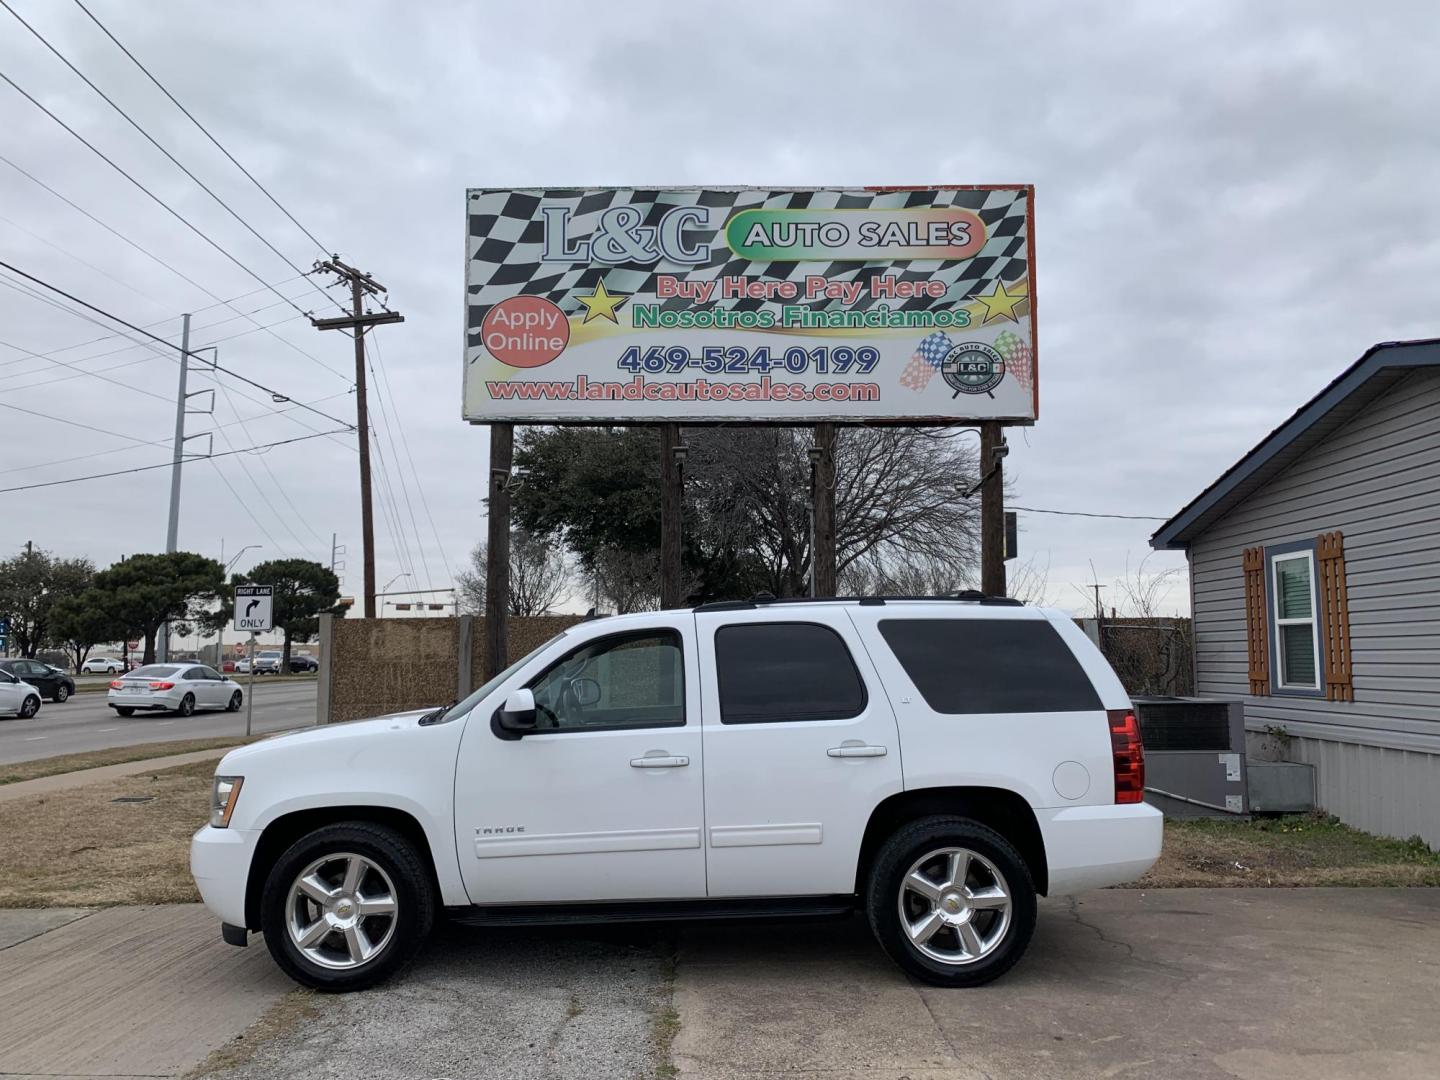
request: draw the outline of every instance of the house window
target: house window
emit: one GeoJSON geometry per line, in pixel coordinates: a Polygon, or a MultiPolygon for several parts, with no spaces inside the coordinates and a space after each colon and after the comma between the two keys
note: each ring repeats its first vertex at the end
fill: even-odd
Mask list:
{"type": "Polygon", "coordinates": [[[1270,596],[1276,666],[1276,688],[1283,691],[1319,692],[1321,666],[1315,582],[1315,562],[1313,550],[1305,549],[1271,555],[1270,596]]]}

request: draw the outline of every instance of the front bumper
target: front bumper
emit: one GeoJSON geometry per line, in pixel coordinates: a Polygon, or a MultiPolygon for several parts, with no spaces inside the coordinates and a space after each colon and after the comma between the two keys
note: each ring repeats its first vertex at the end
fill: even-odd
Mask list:
{"type": "Polygon", "coordinates": [[[245,900],[251,863],[260,832],[231,828],[219,829],[206,825],[193,834],[190,851],[190,869],[204,903],[223,923],[246,927],[245,900]]]}
{"type": "Polygon", "coordinates": [[[1146,803],[1117,805],[1081,806],[1035,811],[1044,842],[1049,874],[1049,895],[1060,895],[1130,882],[1144,874],[1160,856],[1163,837],[1163,813],[1146,803]]]}

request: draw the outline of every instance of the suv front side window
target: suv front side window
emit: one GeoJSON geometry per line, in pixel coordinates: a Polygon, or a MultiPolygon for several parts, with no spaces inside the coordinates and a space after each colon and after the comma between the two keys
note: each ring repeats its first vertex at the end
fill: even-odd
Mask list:
{"type": "Polygon", "coordinates": [[[683,652],[679,633],[671,629],[654,629],[610,636],[588,642],[565,655],[529,684],[535,698],[538,730],[597,730],[681,726],[685,724],[683,652]]]}

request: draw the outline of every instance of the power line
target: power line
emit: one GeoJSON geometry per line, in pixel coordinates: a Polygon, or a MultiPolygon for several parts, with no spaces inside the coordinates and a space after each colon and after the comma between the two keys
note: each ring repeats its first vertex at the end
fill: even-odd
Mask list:
{"type": "Polygon", "coordinates": [[[126,289],[157,307],[164,309],[166,305],[133,286],[133,285],[69,251],[69,250],[7,217],[0,216],[0,221],[42,243],[56,251],[126,289]]]}
{"type": "Polygon", "coordinates": [[[325,246],[282,205],[275,196],[228,151],[190,111],[183,106],[175,97],[113,34],[80,0],[76,0],[77,5],[91,20],[210,141],[323,253],[328,253],[332,250],[325,246]]]}
{"type": "MultiPolygon", "coordinates": [[[[125,445],[113,448],[50,461],[25,465],[13,466],[0,470],[0,475],[51,467],[99,457],[105,457],[129,449],[152,446],[164,446],[172,443],[170,438],[153,440],[132,439],[125,445]]],[[[242,418],[221,425],[216,425],[215,430],[232,427],[244,422],[267,419],[271,416],[286,417],[287,413],[294,410],[277,409],[242,418]]],[[[308,404],[319,404],[334,398],[349,396],[343,393],[312,401],[308,404]]],[[[34,414],[48,418],[52,418],[45,414],[34,414]]]]}
{"type": "MultiPolygon", "coordinates": [[[[298,274],[304,271],[260,233],[245,219],[153,137],[120,106],[81,71],[37,30],[12,8],[7,0],[0,0],[0,4],[54,55],[128,123],[257,239],[298,274]]],[[[311,285],[327,299],[338,304],[312,280],[311,285]]]]}
{"type": "MultiPolygon", "coordinates": [[[[149,338],[169,349],[180,351],[179,347],[145,329],[65,291],[0,259],[0,266],[65,298],[149,338]]],[[[212,370],[223,372],[240,381],[267,393],[277,400],[290,401],[288,397],[266,386],[223,366],[201,359],[212,370]]],[[[348,430],[354,430],[354,425],[309,406],[300,406],[334,423],[343,424],[348,430]]],[[[190,350],[191,355],[195,355],[195,350],[190,350]]]]}
{"type": "MultiPolygon", "coordinates": [[[[154,202],[227,259],[255,280],[265,284],[265,279],[220,244],[210,237],[153,192],[77,131],[64,122],[61,118],[20,86],[1,70],[0,78],[115,170],[154,202]]],[[[294,309],[299,313],[304,314],[298,306],[294,309]]]]}
{"type": "MultiPolygon", "coordinates": [[[[217,294],[184,273],[140,244],[114,228],[2,154],[0,161],[120,240],[214,300],[234,311],[233,302],[224,300],[217,294]]],[[[285,346],[331,373],[348,381],[348,377],[289,340],[271,330],[267,333],[285,346]]],[[[247,297],[261,291],[272,291],[280,284],[284,284],[293,279],[274,284],[262,281],[262,289],[253,290],[236,299],[247,297]]]]}
{"type": "MultiPolygon", "coordinates": [[[[0,488],[0,494],[58,486],[98,479],[103,479],[172,467],[175,461],[169,460],[161,463],[66,479],[5,488],[0,488]]],[[[210,460],[242,454],[254,453],[319,437],[330,432],[325,432],[295,437],[260,445],[204,456],[210,460]]],[[[0,401],[0,406],[6,404],[0,401]]]]}
{"type": "Polygon", "coordinates": [[[135,441],[133,436],[119,433],[80,422],[50,413],[39,412],[21,407],[5,401],[0,401],[0,408],[4,408],[36,417],[91,431],[130,442],[135,441]]]}
{"type": "MultiPolygon", "coordinates": [[[[76,363],[83,363],[116,355],[139,348],[154,348],[153,344],[146,342],[135,342],[118,331],[93,339],[39,353],[23,349],[32,356],[39,356],[46,359],[54,357],[58,354],[117,338],[122,338],[132,343],[118,348],[78,358],[76,363]]],[[[244,318],[280,305],[276,302],[258,308],[193,328],[197,331],[208,330],[240,318],[244,318]]],[[[105,325],[82,312],[56,305],[58,309],[99,326],[105,325]]],[[[29,357],[22,356],[8,360],[0,361],[0,368],[23,362],[29,357]]],[[[178,316],[172,317],[152,323],[144,324],[147,329],[163,325],[178,316]]],[[[0,376],[0,378],[16,378],[23,377],[34,372],[17,372],[12,375],[6,376],[0,376]]],[[[142,361],[132,361],[125,364],[117,365],[102,370],[114,370],[142,361]]],[[[197,309],[201,311],[210,310],[217,306],[226,306],[222,303],[210,305],[205,308],[197,309]]],[[[26,294],[39,298],[39,294],[29,290],[26,294]]],[[[28,385],[46,385],[49,383],[27,384],[28,385]]],[[[245,297],[237,297],[228,303],[245,297]]],[[[19,284],[15,283],[13,287],[20,288],[19,284]]],[[[16,387],[17,390],[25,387],[16,387]]],[[[19,348],[12,345],[11,348],[19,348]]]]}
{"type": "Polygon", "coordinates": [[[1066,516],[1073,516],[1095,518],[1135,520],[1165,521],[1170,519],[1161,516],[1084,512],[1011,506],[1010,510],[1066,516]]]}
{"type": "Polygon", "coordinates": [[[404,427],[399,421],[399,409],[388,380],[388,374],[381,352],[378,337],[372,337],[376,364],[385,388],[385,393],[390,399],[391,413],[394,415],[410,470],[441,559],[446,574],[453,584],[454,575],[448,560],[429,506],[424,487],[414,462],[404,427]]]}

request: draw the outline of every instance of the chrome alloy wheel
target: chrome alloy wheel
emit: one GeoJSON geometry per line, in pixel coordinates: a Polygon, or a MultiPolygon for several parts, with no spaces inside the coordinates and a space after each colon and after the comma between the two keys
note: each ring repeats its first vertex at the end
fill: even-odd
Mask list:
{"type": "Polygon", "coordinates": [[[353,853],[333,853],[312,862],[294,879],[287,902],[286,923],[291,941],[305,957],[316,964],[336,971],[357,968],[378,956],[394,936],[399,908],[393,883],[384,870],[369,858],[353,853]]]}
{"type": "Polygon", "coordinates": [[[1011,923],[1012,899],[1009,887],[997,867],[983,855],[965,848],[947,847],[928,852],[914,862],[902,880],[898,900],[901,924],[912,945],[923,955],[942,964],[959,966],[973,963],[989,955],[1000,945],[1011,923]]]}

